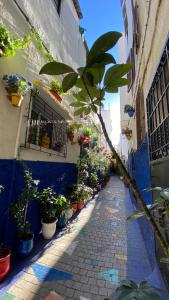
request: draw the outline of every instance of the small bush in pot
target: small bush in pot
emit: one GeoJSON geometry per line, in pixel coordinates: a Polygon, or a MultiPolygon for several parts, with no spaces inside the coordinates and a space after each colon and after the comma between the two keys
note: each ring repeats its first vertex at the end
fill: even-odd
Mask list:
{"type": "Polygon", "coordinates": [[[68,221],[71,218],[72,214],[72,210],[70,208],[70,204],[66,198],[66,197],[62,195],[58,195],[55,199],[55,204],[57,208],[57,212],[56,213],[58,220],[57,226],[60,228],[65,227],[68,221]]]}
{"type": "Polygon", "coordinates": [[[68,196],[71,203],[72,208],[74,213],[79,209],[82,209],[84,207],[85,201],[86,200],[88,200],[92,194],[92,189],[83,184],[75,184],[71,186],[72,191],[70,192],[68,196]]]}
{"type": "Polygon", "coordinates": [[[56,194],[52,188],[50,187],[43,189],[43,191],[39,192],[37,197],[39,202],[40,208],[41,217],[42,227],[42,233],[44,238],[47,239],[51,239],[54,235],[56,231],[56,226],[57,220],[56,215],[57,207],[55,203],[56,194]]]}
{"type": "Polygon", "coordinates": [[[162,300],[162,290],[153,286],[150,285],[147,281],[143,281],[139,283],[135,283],[135,282],[130,280],[128,281],[122,281],[121,285],[116,289],[115,294],[115,299],[120,300],[127,300],[131,299],[136,300],[162,300]]]}
{"type": "Polygon", "coordinates": [[[16,201],[12,203],[9,209],[10,214],[12,218],[16,225],[18,233],[18,239],[19,237],[17,251],[20,257],[26,257],[31,251],[33,247],[33,234],[30,229],[30,224],[28,220],[27,221],[28,208],[33,199],[37,196],[37,187],[39,183],[39,180],[33,180],[32,175],[32,174],[29,170],[24,167],[25,186],[22,191],[20,195],[16,201]]]}

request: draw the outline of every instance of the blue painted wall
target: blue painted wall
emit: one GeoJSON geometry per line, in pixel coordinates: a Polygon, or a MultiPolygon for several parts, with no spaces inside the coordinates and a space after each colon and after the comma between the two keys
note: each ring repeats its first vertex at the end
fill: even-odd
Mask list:
{"type": "MultiPolygon", "coordinates": [[[[7,211],[9,206],[11,202],[16,200],[24,185],[23,169],[18,160],[0,160],[0,185],[4,185],[4,191],[0,195],[0,241],[5,242],[6,245],[10,246],[14,246],[16,239],[16,231],[15,227],[9,217],[7,211]]],[[[71,184],[76,182],[77,178],[77,170],[75,164],[67,163],[59,163],[36,161],[25,161],[25,163],[32,173],[34,179],[39,179],[40,181],[39,190],[52,185],[54,189],[57,194],[62,193],[64,194],[67,185],[71,184]]],[[[40,218],[38,206],[36,202],[32,202],[28,214],[30,223],[32,224],[32,229],[36,237],[38,235],[41,228],[40,218]]]]}
{"type": "MultiPolygon", "coordinates": [[[[146,204],[148,204],[152,203],[152,193],[150,192],[145,192],[144,189],[149,188],[151,185],[150,167],[148,151],[148,141],[146,136],[143,143],[135,152],[129,154],[128,166],[131,177],[132,176],[136,183],[136,185],[140,192],[146,204]]],[[[152,268],[155,266],[155,250],[154,235],[150,225],[149,224],[146,218],[139,218],[139,222],[141,230],[145,243],[145,244],[150,261],[152,268]]],[[[136,207],[137,208],[139,209],[140,207],[133,197],[132,192],[131,194],[132,200],[136,207]]]]}

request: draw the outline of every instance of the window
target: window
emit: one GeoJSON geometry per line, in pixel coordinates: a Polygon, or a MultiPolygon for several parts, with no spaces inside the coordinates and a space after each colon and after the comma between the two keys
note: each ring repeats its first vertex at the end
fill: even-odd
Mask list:
{"type": "Polygon", "coordinates": [[[169,39],[168,39],[161,58],[158,68],[156,73],[151,87],[146,101],[147,109],[148,129],[149,139],[150,159],[155,160],[169,155],[169,39]]]}
{"type": "Polygon", "coordinates": [[[136,114],[137,132],[137,147],[139,147],[142,143],[144,139],[146,130],[145,129],[145,114],[144,103],[144,99],[143,95],[141,91],[139,91],[136,100],[136,114]]]}
{"type": "Polygon", "coordinates": [[[125,2],[123,2],[122,9],[124,23],[125,33],[126,36],[128,36],[128,21],[127,17],[126,6],[125,2]]]}
{"type": "Polygon", "coordinates": [[[56,154],[63,155],[61,156],[66,156],[67,142],[67,128],[65,119],[46,103],[43,99],[36,95],[31,94],[31,110],[29,114],[30,116],[28,124],[26,140],[26,147],[33,148],[33,149],[48,152],[48,150],[52,150],[56,152],[56,154]],[[33,145],[38,147],[32,147],[33,145]]]}
{"type": "Polygon", "coordinates": [[[60,14],[61,6],[61,0],[53,0],[55,4],[58,14],[60,14]]]}
{"type": "Polygon", "coordinates": [[[133,46],[137,55],[140,44],[140,34],[139,25],[138,10],[137,5],[134,6],[134,4],[132,0],[131,3],[132,7],[133,23],[133,46]]]}
{"type": "Polygon", "coordinates": [[[135,78],[135,62],[134,51],[132,47],[130,50],[130,51],[127,61],[127,63],[132,64],[132,68],[128,74],[127,75],[127,79],[129,80],[128,91],[130,90],[134,82],[135,78]]]}

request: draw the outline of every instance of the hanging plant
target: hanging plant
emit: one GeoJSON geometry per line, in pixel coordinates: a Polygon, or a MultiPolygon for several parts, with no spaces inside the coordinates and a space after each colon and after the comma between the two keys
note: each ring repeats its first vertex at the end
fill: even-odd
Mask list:
{"type": "Polygon", "coordinates": [[[122,134],[124,134],[128,140],[130,140],[132,136],[132,129],[131,131],[128,127],[124,129],[122,129],[122,134]]]}
{"type": "Polygon", "coordinates": [[[23,98],[29,90],[34,89],[34,88],[33,84],[23,77],[16,74],[11,74],[13,75],[5,75],[3,76],[3,80],[5,84],[5,87],[8,93],[13,106],[20,107],[23,100],[23,98]]]}
{"type": "Polygon", "coordinates": [[[124,113],[128,113],[129,117],[132,117],[134,115],[135,111],[135,110],[131,105],[127,104],[124,106],[124,113]]]}
{"type": "Polygon", "coordinates": [[[16,36],[12,36],[8,30],[5,25],[0,25],[0,57],[6,57],[15,56],[16,54],[16,50],[19,49],[23,49],[27,48],[30,42],[31,38],[31,36],[30,35],[26,36],[26,35],[22,38],[17,38],[16,36]]]}

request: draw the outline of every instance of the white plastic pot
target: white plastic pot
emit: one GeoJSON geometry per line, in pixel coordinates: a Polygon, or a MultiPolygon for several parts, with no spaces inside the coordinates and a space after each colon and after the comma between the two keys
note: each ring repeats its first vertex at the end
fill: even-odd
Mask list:
{"type": "Polygon", "coordinates": [[[56,224],[58,220],[56,218],[53,222],[49,223],[45,223],[45,220],[43,220],[41,221],[42,225],[42,232],[44,239],[51,239],[54,235],[56,231],[56,224]]]}

